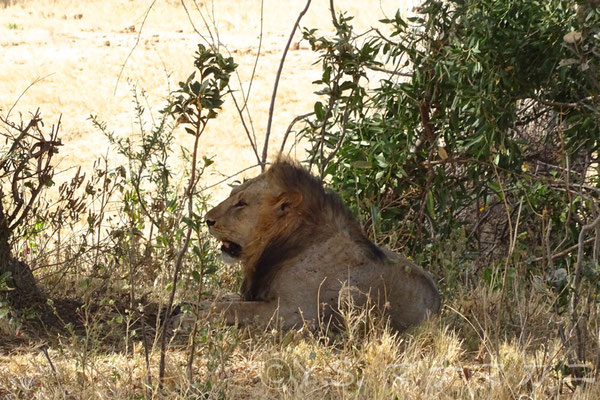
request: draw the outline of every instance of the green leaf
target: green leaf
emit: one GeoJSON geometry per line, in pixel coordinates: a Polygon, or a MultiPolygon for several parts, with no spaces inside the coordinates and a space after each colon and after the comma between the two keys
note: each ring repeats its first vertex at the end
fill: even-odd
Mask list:
{"type": "Polygon", "coordinates": [[[192,277],[196,283],[200,283],[202,280],[202,275],[197,270],[193,270],[192,273],[192,277]]]}
{"type": "Polygon", "coordinates": [[[325,111],[323,105],[320,101],[319,101],[314,104],[314,111],[316,116],[319,121],[321,121],[324,119],[325,115],[325,111]]]}
{"type": "Polygon", "coordinates": [[[80,281],[79,284],[82,288],[89,288],[91,283],[91,280],[88,278],[87,278],[80,281]]]}
{"type": "Polygon", "coordinates": [[[326,66],[323,71],[322,78],[323,83],[329,83],[330,81],[331,70],[332,70],[331,66],[326,66]]]}
{"type": "Polygon", "coordinates": [[[372,168],[371,162],[364,160],[359,160],[351,163],[352,167],[359,169],[368,169],[372,168]]]}
{"type": "Polygon", "coordinates": [[[379,167],[383,168],[387,168],[389,164],[388,164],[383,153],[379,153],[375,158],[376,161],[379,167]]]}
{"type": "Polygon", "coordinates": [[[427,210],[429,214],[432,218],[435,218],[434,199],[432,191],[430,190],[427,195],[427,200],[426,207],[427,205],[427,210]]]}
{"type": "Polygon", "coordinates": [[[340,85],[339,90],[342,92],[349,89],[356,87],[356,85],[354,82],[350,81],[345,81],[340,85]]]}
{"type": "Polygon", "coordinates": [[[193,229],[197,229],[197,223],[189,218],[190,217],[183,217],[181,221],[186,225],[192,228],[193,229]]]}

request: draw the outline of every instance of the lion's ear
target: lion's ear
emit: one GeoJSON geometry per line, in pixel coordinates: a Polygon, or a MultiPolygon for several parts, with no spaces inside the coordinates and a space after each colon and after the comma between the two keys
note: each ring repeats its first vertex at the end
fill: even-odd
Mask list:
{"type": "Polygon", "coordinates": [[[275,211],[280,214],[286,213],[291,209],[295,209],[299,207],[303,200],[303,196],[301,192],[297,191],[288,191],[282,193],[278,195],[275,204],[275,211]]]}

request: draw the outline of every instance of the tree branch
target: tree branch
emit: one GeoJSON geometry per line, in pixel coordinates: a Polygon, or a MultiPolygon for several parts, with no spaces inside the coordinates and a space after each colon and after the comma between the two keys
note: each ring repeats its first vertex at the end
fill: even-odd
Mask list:
{"type": "Polygon", "coordinates": [[[292,129],[295,124],[301,120],[305,119],[310,116],[314,114],[314,112],[308,112],[310,113],[303,114],[295,117],[290,124],[287,129],[284,135],[279,154],[280,155],[282,154],[287,140],[292,129]]]}
{"type": "Polygon", "coordinates": [[[573,285],[573,294],[571,302],[571,313],[573,326],[573,330],[575,331],[577,343],[577,356],[580,361],[584,361],[585,357],[584,352],[584,345],[580,327],[579,314],[577,309],[579,301],[583,260],[584,252],[584,242],[587,232],[595,229],[600,226],[600,214],[598,214],[594,221],[589,224],[583,226],[579,234],[577,260],[575,268],[575,275],[573,285]]]}
{"type": "Polygon", "coordinates": [[[304,9],[300,13],[295,23],[283,53],[277,73],[270,105],[269,110],[269,114],[262,155],[261,164],[261,170],[264,171],[266,164],[269,140],[270,136],[273,116],[276,96],[279,82],[285,60],[288,51],[296,30],[298,27],[301,20],[306,13],[312,1],[308,0],[304,9]]]}

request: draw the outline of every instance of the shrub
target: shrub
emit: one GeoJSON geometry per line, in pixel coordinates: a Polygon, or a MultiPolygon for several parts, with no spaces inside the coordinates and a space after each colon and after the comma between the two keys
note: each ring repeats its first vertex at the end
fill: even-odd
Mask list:
{"type": "Polygon", "coordinates": [[[405,20],[399,15],[381,21],[382,25],[363,33],[355,34],[348,15],[332,13],[335,37],[320,36],[315,29],[304,29],[304,37],[319,55],[323,73],[318,83],[323,98],[314,104],[314,115],[301,132],[310,142],[308,165],[317,167],[321,175],[360,215],[374,240],[404,249],[445,279],[445,285],[469,279],[483,279],[504,297],[518,277],[549,283],[558,295],[556,307],[561,314],[570,304],[571,332],[576,332],[577,359],[585,359],[585,347],[591,343],[597,350],[592,319],[584,335],[585,315],[597,312],[600,219],[597,206],[600,196],[599,162],[600,138],[600,83],[597,76],[600,65],[600,11],[595,2],[558,0],[518,2],[507,0],[425,0],[412,18],[405,20]],[[462,261],[440,263],[457,247],[463,247],[462,261]],[[579,311],[579,297],[588,293],[587,310],[579,311]],[[596,238],[586,238],[587,233],[596,230],[596,238]],[[584,250],[593,242],[593,253],[584,250]]]}
{"type": "Polygon", "coordinates": [[[310,160],[317,165],[323,177],[356,208],[377,240],[418,249],[433,238],[446,239],[457,229],[467,228],[470,247],[481,255],[499,255],[491,250],[496,247],[515,249],[519,242],[542,255],[545,248],[560,250],[575,244],[580,226],[593,215],[593,205],[598,199],[597,157],[600,144],[598,97],[600,87],[597,80],[600,9],[567,1],[440,1],[425,0],[415,16],[405,21],[399,15],[382,21],[383,27],[358,36],[350,25],[351,17],[340,15],[335,23],[337,35],[332,38],[319,36],[315,30],[304,30],[304,37],[319,54],[323,72],[318,84],[325,99],[314,104],[315,117],[303,132],[312,142],[310,160]],[[373,71],[384,71],[372,91],[373,71]],[[491,226],[485,222],[500,218],[502,223],[491,226]],[[548,230],[553,232],[548,243],[544,242],[548,230]],[[390,31],[389,39],[380,31],[390,31]]]}

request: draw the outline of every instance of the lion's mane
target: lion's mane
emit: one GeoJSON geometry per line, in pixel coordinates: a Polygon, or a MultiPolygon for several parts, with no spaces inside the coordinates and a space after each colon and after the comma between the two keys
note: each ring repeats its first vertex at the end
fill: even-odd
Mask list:
{"type": "Polygon", "coordinates": [[[385,258],[385,254],[366,237],[359,223],[337,194],[325,189],[319,179],[290,159],[280,158],[266,171],[266,177],[278,190],[265,195],[259,210],[258,225],[254,236],[245,250],[242,260],[245,267],[242,294],[246,300],[268,300],[270,283],[278,268],[286,261],[301,255],[305,251],[309,251],[312,244],[321,242],[342,230],[350,237],[357,247],[375,261],[385,258]],[[287,208],[286,213],[276,213],[272,211],[278,207],[287,208]]]}

